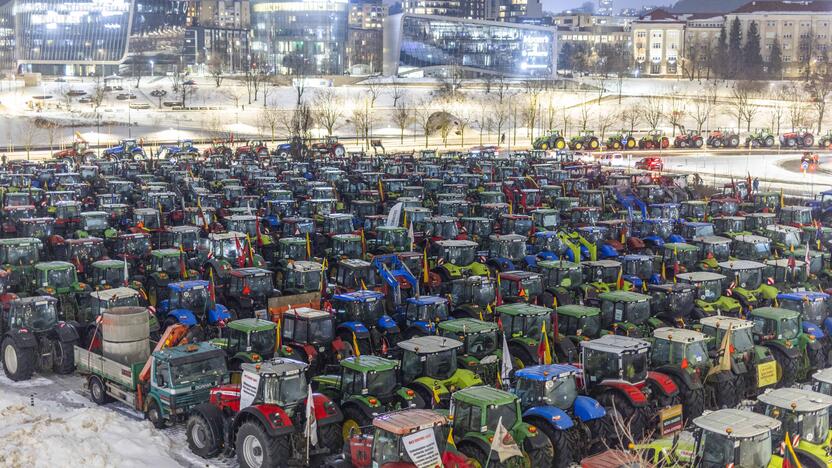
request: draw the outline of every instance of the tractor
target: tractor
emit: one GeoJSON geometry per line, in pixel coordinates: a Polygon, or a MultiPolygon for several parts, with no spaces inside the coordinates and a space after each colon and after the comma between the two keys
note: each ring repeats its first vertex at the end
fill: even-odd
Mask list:
{"type": "Polygon", "coordinates": [[[623,270],[621,262],[614,260],[598,260],[596,261],[585,261],[581,263],[584,278],[581,288],[584,301],[587,305],[594,305],[598,303],[597,295],[614,290],[623,290],[628,291],[633,289],[633,284],[623,278],[623,270]]]}
{"type": "Polygon", "coordinates": [[[775,137],[769,128],[764,129],[758,129],[748,135],[745,142],[745,146],[748,148],[758,148],[762,147],[765,148],[773,147],[775,143],[775,137]]]}
{"type": "Polygon", "coordinates": [[[681,133],[675,137],[673,144],[675,148],[702,148],[705,142],[701,134],[694,130],[690,130],[684,131],[683,127],[683,133],[681,133]]]}
{"type": "Polygon", "coordinates": [[[679,328],[664,327],[653,330],[650,362],[652,369],[669,377],[679,389],[680,402],[683,406],[683,417],[686,422],[701,415],[705,409],[707,401],[715,401],[723,389],[722,384],[725,379],[731,377],[730,370],[715,373],[711,376],[712,363],[707,346],[708,337],[701,332],[679,328]]]}
{"type": "Polygon", "coordinates": [[[802,388],[780,388],[760,395],[754,408],[755,412],[765,415],[780,421],[782,425],[779,430],[775,432],[776,439],[782,439],[787,435],[792,438],[793,449],[801,466],[818,468],[829,467],[832,463],[830,446],[832,434],[829,429],[829,418],[832,411],[832,397],[825,394],[802,388]]]}
{"type": "Polygon", "coordinates": [[[345,442],[354,434],[360,433],[362,428],[370,426],[375,416],[393,411],[424,408],[426,403],[411,389],[401,386],[399,379],[399,362],[372,355],[348,357],[340,361],[340,374],[320,375],[312,377],[313,389],[329,398],[338,404],[343,414],[342,437],[345,442]]]}
{"type": "Polygon", "coordinates": [[[559,331],[553,330],[553,310],[545,307],[522,303],[499,305],[496,310],[500,317],[515,369],[539,363],[539,349],[544,339],[549,342],[553,351],[553,358],[560,362],[575,362],[578,357],[578,351],[572,341],[560,335],[559,331]]]}
{"type": "Polygon", "coordinates": [[[723,295],[724,285],[727,280],[726,275],[710,271],[681,273],[676,276],[678,283],[687,284],[696,287],[693,315],[693,319],[717,315],[726,315],[738,317],[743,309],[742,304],[734,297],[727,295],[723,295]]]}
{"type": "Polygon", "coordinates": [[[564,305],[578,303],[581,298],[581,287],[583,280],[583,275],[580,264],[561,260],[537,261],[537,268],[543,280],[543,291],[538,297],[538,303],[547,307],[555,307],[558,305],[564,305]]]}
{"type": "Polygon", "coordinates": [[[772,257],[771,243],[769,238],[757,235],[740,235],[733,238],[730,257],[740,259],[760,262],[772,257]]]}
{"type": "Polygon", "coordinates": [[[730,260],[718,264],[720,272],[727,277],[725,288],[725,293],[738,300],[746,312],[753,308],[772,305],[779,291],[762,279],[766,266],[765,264],[748,260],[730,260]]]}
{"type": "Polygon", "coordinates": [[[752,310],[749,315],[749,319],[754,323],[753,334],[755,343],[769,348],[778,365],[778,372],[781,376],[780,386],[790,387],[795,381],[807,378],[812,370],[819,370],[826,367],[826,358],[823,345],[816,340],[814,336],[803,332],[800,319],[800,313],[792,310],[773,307],[759,307],[752,310]]]}
{"type": "Polygon", "coordinates": [[[312,152],[320,156],[328,155],[329,156],[338,159],[342,159],[346,154],[344,145],[340,143],[337,137],[333,136],[327,136],[320,141],[312,144],[311,149],[312,152]]]}
{"type": "Polygon", "coordinates": [[[662,130],[650,130],[648,134],[640,139],[638,143],[639,149],[667,149],[670,144],[668,137],[663,135],[662,130]]]}
{"type": "Polygon", "coordinates": [[[472,371],[458,368],[457,354],[458,350],[463,347],[463,343],[453,339],[434,335],[417,337],[399,342],[398,347],[402,350],[401,367],[402,384],[413,390],[429,408],[448,408],[451,401],[451,394],[455,391],[469,387],[483,384],[482,380],[472,371]]]}
{"type": "Polygon", "coordinates": [[[814,146],[815,140],[813,134],[805,129],[798,129],[800,130],[783,133],[780,137],[780,143],[781,147],[792,148],[809,148],[814,146]]]}
{"type": "Polygon", "coordinates": [[[617,150],[626,149],[630,150],[635,148],[637,144],[636,139],[632,136],[632,132],[622,130],[620,132],[613,135],[608,138],[605,145],[608,150],[617,150]]]}
{"type": "Polygon", "coordinates": [[[514,392],[520,399],[524,422],[532,424],[548,438],[554,449],[553,466],[565,467],[589,454],[597,448],[604,446],[608,431],[614,431],[611,420],[603,406],[591,397],[578,394],[577,379],[581,370],[570,365],[552,364],[534,366],[519,370],[515,374],[514,392]]]}
{"type": "Polygon", "coordinates": [[[6,377],[14,381],[29,380],[35,371],[42,372],[51,371],[62,374],[68,374],[74,371],[74,347],[79,341],[78,331],[71,323],[58,320],[58,300],[48,296],[33,296],[12,301],[8,309],[4,308],[0,322],[0,332],[2,332],[2,363],[6,377]]]}
{"type": "Polygon", "coordinates": [[[441,296],[419,295],[414,297],[410,297],[404,300],[402,304],[396,305],[397,310],[394,317],[402,331],[402,339],[408,339],[415,336],[436,334],[436,325],[449,318],[449,300],[441,296]]]}
{"type": "Polygon", "coordinates": [[[189,327],[209,325],[220,328],[230,321],[236,319],[224,305],[216,303],[210,290],[213,286],[208,281],[198,280],[187,280],[168,284],[168,298],[159,302],[157,308],[157,315],[167,329],[172,324],[179,323],[189,327]]]}
{"type": "MultiPolygon", "coordinates": [[[[125,284],[124,261],[120,260],[109,259],[107,260],[99,260],[91,263],[86,276],[89,285],[96,290],[103,290],[120,287],[125,284]]],[[[127,286],[138,291],[144,289],[142,281],[137,281],[135,276],[131,279],[128,275],[127,282],[127,286]]]]}
{"type": "MultiPolygon", "coordinates": [[[[222,337],[210,340],[211,344],[225,351],[229,370],[234,371],[239,371],[243,363],[254,363],[264,361],[268,361],[274,357],[277,349],[276,342],[276,324],[270,321],[252,318],[231,321],[222,329],[222,337]]],[[[280,351],[282,355],[287,351],[285,345],[280,351]]]]}
{"type": "Polygon", "coordinates": [[[242,318],[255,317],[265,317],[268,299],[279,295],[279,291],[273,287],[273,273],[269,270],[253,267],[247,268],[238,268],[231,271],[228,287],[223,295],[223,302],[228,307],[232,314],[242,318]]]}
{"type": "Polygon", "coordinates": [[[779,468],[785,464],[782,455],[771,455],[778,452],[777,447],[780,441],[775,439],[781,424],[778,420],[746,410],[732,409],[721,409],[696,418],[693,422],[695,446],[692,465],[701,468],[749,467],[764,468],[779,468]]]}
{"type": "Polygon", "coordinates": [[[102,158],[106,160],[139,159],[143,159],[146,157],[142,148],[135,139],[124,139],[117,145],[103,150],[102,154],[102,158]]]}
{"type": "Polygon", "coordinates": [[[89,148],[88,142],[84,141],[74,141],[70,147],[53,153],[53,158],[60,159],[68,158],[73,160],[73,162],[77,164],[84,160],[90,159],[95,157],[95,152],[89,148]]]}
{"type": "Polygon", "coordinates": [[[740,142],[740,138],[736,131],[728,129],[721,129],[721,128],[714,131],[709,134],[706,142],[709,147],[715,148],[719,148],[723,147],[728,148],[735,148],[739,146],[740,142]]]}
{"type": "Polygon", "coordinates": [[[699,260],[696,266],[696,270],[715,270],[718,266],[718,262],[728,261],[731,257],[731,251],[732,239],[725,237],[710,235],[691,239],[691,243],[699,248],[699,260]]]}
{"type": "Polygon", "coordinates": [[[599,149],[600,145],[598,137],[594,133],[592,130],[584,130],[579,131],[578,136],[572,137],[568,143],[569,149],[577,151],[584,150],[595,150],[599,149]]]}
{"type": "Polygon", "coordinates": [[[431,272],[431,283],[437,286],[465,276],[475,275],[488,277],[490,273],[489,268],[483,263],[477,262],[477,254],[478,244],[472,241],[462,240],[441,240],[433,243],[437,260],[436,265],[431,272]]]}
{"type": "Polygon", "coordinates": [[[310,394],[305,373],[307,364],[289,359],[275,359],[267,362],[242,364],[241,384],[229,384],[213,388],[210,393],[210,402],[198,405],[191,410],[186,429],[187,442],[192,452],[204,458],[212,458],[223,452],[230,454],[236,452],[236,460],[242,468],[272,467],[288,464],[290,460],[301,462],[341,451],[342,446],[341,429],[342,414],[337,405],[324,395],[310,394]],[[307,408],[311,406],[317,430],[317,445],[304,443],[307,408]]]}
{"type": "Polygon", "coordinates": [[[500,345],[500,332],[497,324],[493,322],[487,322],[473,318],[462,318],[440,322],[437,327],[439,336],[455,339],[463,343],[462,349],[457,353],[458,367],[470,370],[477,374],[482,381],[489,385],[495,385],[498,379],[499,365],[502,354],[502,349],[500,345]]]}
{"type": "Polygon", "coordinates": [[[600,302],[601,316],[601,328],[613,334],[637,337],[644,337],[649,336],[651,330],[663,325],[661,319],[651,316],[650,307],[651,297],[637,292],[620,291],[611,291],[599,294],[598,298],[600,302]]]}
{"type": "Polygon", "coordinates": [[[818,147],[824,149],[832,149],[832,130],[828,130],[826,134],[823,135],[818,138],[818,147]]]}
{"type": "MultiPolygon", "coordinates": [[[[272,320],[281,323],[281,343],[288,348],[289,352],[285,355],[309,364],[307,373],[312,376],[331,371],[338,366],[338,361],[351,355],[370,354],[355,349],[356,340],[344,337],[336,329],[336,320],[332,313],[308,307],[296,307],[276,315],[272,314],[272,320]]],[[[361,343],[358,348],[362,349],[361,343]]]]}
{"type": "Polygon", "coordinates": [[[379,292],[364,290],[332,295],[330,301],[336,321],[336,335],[343,341],[357,347],[356,354],[373,354],[389,357],[394,356],[397,342],[401,340],[401,331],[394,319],[385,313],[385,295],[379,292]]]}
{"type": "Polygon", "coordinates": [[[59,261],[43,262],[35,264],[34,269],[35,280],[33,286],[35,294],[52,296],[59,300],[59,315],[60,319],[68,321],[81,319],[85,312],[87,296],[91,289],[87,284],[78,281],[76,267],[71,263],[59,261]]]}
{"type": "Polygon", "coordinates": [[[537,138],[533,143],[533,148],[537,150],[550,150],[548,149],[563,150],[567,147],[566,141],[560,130],[551,130],[545,135],[537,138]]]}
{"type": "Polygon", "coordinates": [[[694,312],[696,305],[695,301],[697,297],[697,288],[693,285],[682,282],[675,283],[667,283],[655,285],[648,285],[644,293],[650,296],[651,310],[653,317],[671,326],[682,326],[694,316],[694,312]]]}
{"type": "Polygon", "coordinates": [[[144,283],[150,305],[155,306],[161,301],[167,298],[168,284],[172,282],[188,280],[189,279],[197,279],[199,276],[198,271],[186,268],[187,259],[183,251],[171,248],[169,249],[159,249],[151,251],[150,260],[149,264],[145,267],[144,283]]]}
{"type": "Polygon", "coordinates": [[[826,293],[807,290],[778,294],[777,301],[779,307],[799,312],[801,316],[802,327],[805,334],[814,336],[824,347],[824,354],[827,358],[827,363],[832,365],[832,342],[830,342],[830,332],[832,332],[832,319],[829,306],[830,295],[826,293]]]}
{"type": "MultiPolygon", "coordinates": [[[[583,384],[587,393],[595,398],[609,411],[616,411],[629,426],[632,437],[636,442],[651,432],[651,428],[658,427],[659,434],[663,435],[671,429],[665,426],[669,422],[661,417],[669,412],[681,415],[682,409],[678,402],[680,392],[673,380],[665,374],[648,370],[650,343],[637,338],[614,335],[605,335],[597,339],[580,342],[582,353],[583,384]]],[[[681,427],[681,417],[676,424],[681,427]]]]}
{"type": "Polygon", "coordinates": [[[495,279],[479,276],[469,276],[451,281],[444,293],[450,296],[451,316],[457,318],[469,317],[490,321],[494,318],[491,306],[497,298],[495,279]]]}
{"type": "Polygon", "coordinates": [[[224,233],[210,233],[207,240],[207,250],[199,249],[198,262],[203,272],[203,277],[207,279],[211,276],[220,284],[224,285],[228,282],[232,268],[237,267],[253,267],[262,268],[266,266],[264,258],[256,253],[246,240],[246,235],[236,232],[228,232],[224,233]]]}
{"type": "Polygon", "coordinates": [[[35,238],[8,238],[6,239],[0,239],[0,267],[10,273],[9,281],[13,291],[19,291],[28,289],[26,285],[30,284],[34,278],[34,265],[39,262],[41,250],[43,245],[41,241],[35,238]]]}

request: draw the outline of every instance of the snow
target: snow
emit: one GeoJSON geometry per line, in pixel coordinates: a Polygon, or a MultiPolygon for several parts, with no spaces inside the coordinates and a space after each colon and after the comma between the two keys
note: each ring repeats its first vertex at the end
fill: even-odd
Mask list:
{"type": "MultiPolygon", "coordinates": [[[[3,390],[0,394],[0,420],[4,421],[0,429],[0,437],[3,441],[4,448],[0,455],[0,466],[25,466],[51,468],[58,466],[133,467],[152,466],[156,468],[177,467],[182,466],[174,457],[174,444],[169,438],[155,430],[149,422],[132,420],[106,407],[69,407],[55,401],[47,401],[35,396],[33,407],[29,398],[3,390]]],[[[73,396],[72,401],[77,404],[81,401],[73,396]]],[[[68,392],[61,392],[61,396],[65,398],[68,392]]],[[[43,378],[23,384],[32,384],[43,378]]],[[[39,389],[37,384],[30,389],[39,389]]],[[[4,387],[6,383],[0,383],[0,388],[4,387]]]]}

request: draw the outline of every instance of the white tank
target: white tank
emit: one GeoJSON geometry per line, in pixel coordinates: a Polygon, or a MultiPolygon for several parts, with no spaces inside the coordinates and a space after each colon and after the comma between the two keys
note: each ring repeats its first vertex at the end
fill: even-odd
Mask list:
{"type": "Polygon", "coordinates": [[[146,361],[150,354],[149,325],[149,312],[143,307],[116,307],[108,309],[102,316],[102,347],[103,355],[107,358],[128,365],[146,361]]]}

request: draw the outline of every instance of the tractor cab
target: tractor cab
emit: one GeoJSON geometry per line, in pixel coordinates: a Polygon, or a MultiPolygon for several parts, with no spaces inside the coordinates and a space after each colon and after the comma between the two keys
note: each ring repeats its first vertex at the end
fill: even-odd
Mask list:
{"type": "Polygon", "coordinates": [[[334,277],[336,285],[340,288],[350,291],[372,289],[379,287],[381,283],[376,268],[370,263],[366,261],[358,259],[344,259],[339,261],[335,271],[334,277]]]}
{"type": "Polygon", "coordinates": [[[473,217],[469,216],[460,218],[463,231],[467,234],[468,239],[475,242],[480,243],[489,238],[490,235],[494,233],[494,223],[492,219],[484,217],[473,217]]]}
{"type": "Polygon", "coordinates": [[[659,218],[672,220],[676,220],[680,219],[680,204],[676,203],[652,203],[647,207],[648,217],[651,218],[659,218]]]}
{"type": "Polygon", "coordinates": [[[297,260],[288,263],[281,279],[278,283],[282,296],[286,296],[318,291],[323,291],[326,279],[322,264],[312,261],[297,260]]]}
{"type": "Polygon", "coordinates": [[[448,216],[434,216],[424,219],[424,234],[426,238],[430,238],[432,242],[444,240],[452,240],[457,239],[460,233],[456,218],[448,216]]]}
{"type": "Polygon", "coordinates": [[[641,289],[644,283],[658,283],[662,280],[659,274],[654,271],[654,261],[653,256],[632,254],[621,257],[621,261],[623,270],[623,275],[627,281],[631,282],[636,289],[641,289]]]}
{"type": "Polygon", "coordinates": [[[583,282],[583,275],[580,264],[575,263],[562,260],[554,260],[550,261],[542,261],[537,263],[539,272],[543,279],[544,289],[548,289],[561,287],[568,290],[575,290],[579,288],[583,282]]]}
{"type": "Polygon", "coordinates": [[[327,347],[335,338],[335,318],[331,313],[306,307],[290,309],[282,315],[281,335],[285,344],[293,346],[304,347],[309,344],[314,348],[327,347]]]}
{"type": "Polygon", "coordinates": [[[125,306],[136,307],[140,306],[139,292],[134,289],[126,287],[117,287],[110,289],[98,291],[90,293],[90,316],[93,320],[112,308],[125,306]]]}
{"type": "Polygon", "coordinates": [[[773,431],[773,437],[777,440],[783,439],[786,433],[795,440],[793,449],[798,453],[799,458],[805,466],[810,466],[809,460],[820,466],[826,465],[829,456],[830,432],[829,425],[830,408],[832,408],[832,397],[825,394],[802,388],[778,388],[765,393],[759,396],[755,411],[780,421],[782,425],[778,430],[773,431]]]}
{"type": "Polygon", "coordinates": [[[9,329],[28,330],[36,334],[42,333],[51,330],[57,325],[59,320],[58,305],[58,300],[50,296],[35,296],[33,297],[24,297],[11,302],[11,306],[3,319],[4,325],[7,324],[9,329]]]}
{"type": "Polygon", "coordinates": [[[235,310],[240,317],[265,316],[268,298],[279,295],[273,285],[273,273],[269,270],[253,267],[238,268],[231,271],[228,286],[226,293],[227,306],[235,310]]]}
{"type": "Polygon", "coordinates": [[[330,239],[331,243],[331,247],[328,251],[327,257],[332,260],[353,259],[358,259],[362,258],[364,252],[361,237],[355,234],[336,234],[330,239]]]}
{"type": "Polygon", "coordinates": [[[376,230],[376,237],[367,241],[371,246],[371,250],[378,252],[390,253],[397,252],[405,252],[410,250],[410,244],[411,240],[408,236],[408,231],[404,227],[392,226],[379,226],[376,230]]]}
{"type": "Polygon", "coordinates": [[[560,212],[554,209],[546,209],[540,208],[530,212],[534,226],[540,230],[556,230],[561,223],[560,212]]]}
{"type": "Polygon", "coordinates": [[[448,408],[452,391],[483,383],[472,371],[458,368],[457,354],[464,344],[452,338],[433,335],[416,337],[399,342],[398,346],[402,351],[401,366],[402,384],[414,389],[426,403],[430,402],[431,406],[437,408],[448,408]]]}
{"type": "Polygon", "coordinates": [[[756,234],[760,234],[765,232],[767,226],[776,224],[776,214],[772,212],[765,213],[750,213],[745,215],[746,219],[746,230],[756,234]]]}
{"type": "Polygon", "coordinates": [[[134,234],[122,234],[113,240],[113,246],[111,249],[112,257],[119,258],[127,257],[128,261],[135,261],[146,258],[151,253],[151,241],[149,235],[145,233],[136,233],[134,234]]]}
{"type": "Polygon", "coordinates": [[[224,226],[227,231],[231,231],[238,232],[252,239],[257,238],[258,234],[258,224],[257,217],[253,215],[241,215],[236,215],[225,216],[222,221],[224,226]]]}
{"type": "Polygon", "coordinates": [[[436,324],[449,319],[449,301],[443,297],[422,295],[405,299],[403,319],[400,324],[406,335],[417,334],[434,334],[436,331],[436,324]]]}
{"type": "Polygon", "coordinates": [[[800,228],[813,225],[812,207],[806,206],[784,206],[779,210],[777,223],[780,224],[800,228]]]}
{"type": "Polygon", "coordinates": [[[601,330],[601,313],[599,308],[575,304],[573,305],[565,305],[557,307],[556,311],[558,322],[558,333],[568,337],[575,341],[580,341],[593,338],[598,337],[601,330]]]}
{"type": "Polygon", "coordinates": [[[795,292],[778,294],[777,299],[781,308],[797,311],[801,314],[804,332],[811,334],[817,339],[824,338],[824,331],[830,330],[830,325],[827,321],[830,315],[829,298],[831,297],[827,294],[822,292],[808,291],[797,291],[795,292]]]}
{"type": "Polygon", "coordinates": [[[731,237],[742,234],[750,234],[746,231],[745,222],[746,218],[741,216],[714,216],[711,221],[714,226],[714,231],[716,235],[731,237]]]}
{"type": "Polygon", "coordinates": [[[177,322],[187,326],[193,326],[204,322],[221,327],[234,318],[226,307],[215,303],[211,296],[210,283],[201,279],[168,283],[168,295],[169,299],[161,301],[157,310],[164,318],[167,325],[177,322]]]}
{"type": "Polygon", "coordinates": [[[707,222],[703,222],[685,221],[679,225],[679,234],[685,239],[695,240],[702,237],[713,236],[715,235],[714,224],[707,222]]]}
{"type": "Polygon", "coordinates": [[[734,287],[749,290],[755,290],[763,284],[763,275],[766,264],[748,260],[738,260],[719,263],[720,272],[735,283],[734,287]]]}
{"type": "Polygon", "coordinates": [[[698,256],[700,261],[700,266],[704,265],[708,268],[715,268],[716,263],[729,260],[731,253],[732,240],[728,238],[719,236],[706,236],[693,239],[693,244],[699,248],[699,252],[698,256]]]}
{"type": "Polygon", "coordinates": [[[695,270],[699,259],[699,249],[697,246],[685,243],[674,243],[665,243],[662,249],[662,262],[665,268],[665,273],[667,277],[675,276],[676,274],[695,270]]]}
{"type": "Polygon", "coordinates": [[[650,361],[652,366],[658,367],[667,365],[674,366],[695,374],[700,382],[704,380],[712,364],[707,345],[709,339],[707,335],[697,331],[686,329],[666,327],[654,329],[650,361]]]}
{"type": "Polygon", "coordinates": [[[500,267],[512,268],[515,264],[524,258],[526,254],[526,236],[517,234],[492,234],[489,238],[489,257],[498,263],[500,267]]]}
{"type": "Polygon", "coordinates": [[[583,382],[585,387],[590,390],[606,381],[618,381],[633,385],[642,385],[648,378],[648,360],[650,348],[649,342],[633,337],[613,335],[605,335],[597,339],[580,342],[582,353],[583,382]]]}
{"type": "Polygon", "coordinates": [[[311,218],[301,217],[286,217],[281,220],[281,236],[287,237],[292,236],[304,236],[307,234],[314,235],[315,231],[315,222],[311,218]]]}
{"type": "Polygon", "coordinates": [[[102,258],[106,258],[107,254],[103,239],[96,237],[88,237],[81,239],[64,239],[53,243],[52,248],[53,258],[61,260],[71,262],[76,265],[80,273],[84,273],[87,267],[93,262],[102,258]]]}
{"type": "Polygon", "coordinates": [[[732,198],[712,198],[708,203],[708,214],[711,216],[734,216],[739,210],[739,200],[732,198]]]}
{"type": "Polygon", "coordinates": [[[372,435],[367,435],[348,433],[347,462],[352,466],[360,467],[379,466],[415,466],[419,460],[411,457],[411,453],[406,449],[414,438],[429,437],[429,450],[435,446],[440,457],[445,455],[449,429],[449,421],[445,416],[428,409],[406,409],[401,411],[387,412],[375,417],[372,422],[372,435]]]}
{"type": "Polygon", "coordinates": [[[322,225],[322,234],[330,236],[341,234],[352,234],[355,230],[355,218],[352,214],[344,213],[331,213],[324,217],[322,225]]]}
{"type": "Polygon", "coordinates": [[[194,252],[198,245],[200,234],[200,228],[190,225],[184,225],[182,226],[166,226],[163,230],[159,232],[160,243],[159,248],[177,248],[181,247],[184,252],[194,252]]]}
{"type": "Polygon", "coordinates": [[[776,419],[746,410],[732,409],[721,409],[698,417],[693,420],[696,444],[694,452],[694,465],[700,468],[751,467],[779,467],[783,461],[781,457],[772,455],[782,439],[775,439],[774,432],[780,430],[782,424],[776,419]]]}
{"type": "Polygon", "coordinates": [[[779,205],[780,196],[779,192],[756,192],[752,194],[752,206],[754,211],[758,213],[773,213],[778,209],[779,205]]]}
{"type": "Polygon", "coordinates": [[[286,261],[309,260],[307,248],[308,246],[306,239],[302,237],[281,237],[277,243],[278,247],[275,257],[280,260],[286,261]]]}
{"type": "Polygon", "coordinates": [[[498,360],[498,348],[501,342],[500,330],[496,323],[483,321],[473,318],[463,318],[443,321],[438,324],[438,335],[458,340],[464,344],[458,356],[459,366],[474,372],[487,384],[492,385],[496,383],[498,360]]]}
{"type": "Polygon", "coordinates": [[[465,310],[467,305],[471,305],[475,306],[476,312],[481,312],[485,313],[486,308],[496,300],[496,294],[495,281],[488,277],[474,275],[452,280],[447,292],[450,296],[451,303],[455,307],[455,316],[459,310],[465,310]]]}
{"type": "MultiPolygon", "coordinates": [[[[109,224],[110,213],[103,211],[89,211],[81,213],[80,212],[79,237],[93,236],[100,237],[104,237],[106,232],[110,229],[110,222],[109,224]]],[[[114,230],[111,236],[115,234],[114,230]]]]}
{"type": "Polygon", "coordinates": [[[133,211],[133,225],[139,228],[142,228],[146,230],[155,230],[160,228],[161,224],[159,211],[155,208],[135,208],[133,211]]]}
{"type": "Polygon", "coordinates": [[[530,215],[514,214],[510,214],[504,213],[499,216],[499,222],[500,232],[504,234],[511,234],[522,235],[527,237],[532,230],[533,226],[533,221],[530,215]]]}
{"type": "Polygon", "coordinates": [[[16,223],[16,235],[19,237],[31,237],[39,239],[43,241],[50,237],[53,234],[55,225],[55,219],[51,217],[38,217],[34,218],[25,218],[19,219],[16,223]]]}
{"type": "Polygon", "coordinates": [[[649,285],[646,292],[651,298],[651,310],[654,315],[667,323],[680,324],[689,319],[693,314],[697,292],[697,288],[693,285],[682,282],[676,283],[668,283],[656,285],[649,285]]]}
{"type": "Polygon", "coordinates": [[[253,396],[252,405],[260,407],[267,405],[302,414],[303,408],[308,396],[308,385],[305,373],[309,364],[290,359],[279,358],[257,363],[245,363],[241,365],[243,382],[258,382],[253,396]]]}
{"type": "Polygon", "coordinates": [[[771,245],[770,240],[766,237],[755,235],[741,235],[735,237],[732,242],[731,255],[736,258],[755,261],[764,261],[772,256],[771,245]]]}
{"type": "Polygon", "coordinates": [[[680,216],[688,221],[699,222],[705,221],[705,219],[709,212],[708,205],[705,201],[699,200],[691,200],[687,201],[683,201],[680,206],[680,216]]]}
{"type": "Polygon", "coordinates": [[[791,260],[784,257],[779,259],[770,259],[765,261],[764,276],[777,287],[787,290],[794,288],[801,287],[806,284],[808,277],[804,261],[800,260],[791,260]]]}
{"type": "Polygon", "coordinates": [[[113,288],[121,286],[124,282],[125,277],[124,272],[124,264],[123,260],[108,259],[110,260],[99,260],[91,263],[87,277],[90,285],[96,289],[104,289],[113,288]]]}
{"type": "Polygon", "coordinates": [[[610,291],[599,295],[601,314],[601,326],[615,334],[625,334],[629,336],[645,336],[644,328],[651,317],[650,303],[651,297],[640,293],[625,291],[610,291]]]}
{"type": "Polygon", "coordinates": [[[623,271],[621,262],[614,260],[598,260],[596,261],[587,261],[581,262],[582,269],[584,277],[583,284],[597,283],[616,284],[619,274],[623,271]]]}
{"type": "Polygon", "coordinates": [[[762,235],[768,238],[772,243],[777,251],[784,253],[793,249],[798,248],[802,245],[801,237],[802,229],[791,226],[776,224],[776,225],[768,225],[762,235]]]}
{"type": "Polygon", "coordinates": [[[499,293],[502,299],[508,302],[534,302],[539,295],[543,292],[543,282],[540,274],[533,272],[518,270],[508,271],[498,273],[499,277],[499,293]]]}

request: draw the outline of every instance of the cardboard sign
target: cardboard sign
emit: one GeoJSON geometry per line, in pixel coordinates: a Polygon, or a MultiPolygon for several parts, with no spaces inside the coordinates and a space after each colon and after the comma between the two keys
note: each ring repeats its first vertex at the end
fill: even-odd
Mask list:
{"type": "Polygon", "coordinates": [[[765,362],[757,365],[757,374],[758,386],[759,388],[777,384],[777,365],[776,361],[765,362]]]}
{"type": "Polygon", "coordinates": [[[683,429],[683,420],[682,416],[683,414],[682,405],[674,405],[674,406],[660,410],[659,413],[659,429],[661,436],[666,436],[683,429]]]}
{"type": "Polygon", "coordinates": [[[260,375],[255,373],[247,372],[243,372],[241,382],[240,409],[246,408],[252,404],[257,394],[260,380],[260,375]]]}
{"type": "Polygon", "coordinates": [[[442,464],[441,458],[435,436],[432,428],[428,428],[402,437],[402,442],[407,454],[414,465],[418,468],[425,468],[440,467],[442,464]]]}

